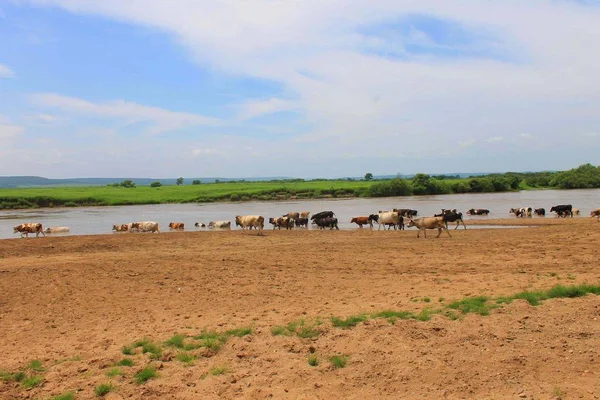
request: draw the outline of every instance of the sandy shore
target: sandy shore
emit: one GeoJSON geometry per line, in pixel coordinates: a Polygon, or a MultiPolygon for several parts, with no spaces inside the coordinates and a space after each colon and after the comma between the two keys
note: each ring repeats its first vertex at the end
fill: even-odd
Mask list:
{"type": "Polygon", "coordinates": [[[0,398],[46,399],[72,390],[76,399],[95,398],[94,387],[111,381],[115,390],[106,398],[166,399],[250,398],[254,399],[479,398],[598,398],[600,394],[600,296],[548,300],[535,308],[521,299],[491,311],[489,317],[471,314],[453,320],[435,313],[429,321],[369,319],[348,330],[332,326],[330,316],[370,315],[383,310],[406,310],[416,314],[425,309],[441,309],[452,301],[470,296],[508,296],[524,290],[548,289],[557,284],[600,283],[597,247],[600,242],[600,223],[589,219],[470,220],[468,224],[536,225],[532,228],[451,230],[452,237],[416,239],[416,231],[267,231],[264,237],[232,232],[205,232],[80,236],[0,241],[0,370],[40,376],[44,381],[29,390],[13,379],[0,380],[0,398]],[[176,359],[181,350],[163,344],[176,333],[191,337],[209,329],[220,332],[243,327],[252,327],[252,334],[241,337],[230,335],[219,350],[200,348],[188,351],[197,358],[189,365],[176,359]],[[137,349],[131,357],[135,366],[119,368],[123,375],[107,376],[114,364],[124,358],[122,348],[144,337],[163,347],[157,360],[137,349]],[[314,338],[272,335],[272,328],[301,320],[319,332],[314,338]],[[154,367],[159,376],[140,386],[133,376],[148,365],[154,367]],[[346,368],[334,368],[328,358],[338,354],[347,356],[346,368]],[[43,371],[26,370],[27,363],[40,359],[43,371]],[[307,359],[314,353],[320,365],[310,366],[307,359]]]}

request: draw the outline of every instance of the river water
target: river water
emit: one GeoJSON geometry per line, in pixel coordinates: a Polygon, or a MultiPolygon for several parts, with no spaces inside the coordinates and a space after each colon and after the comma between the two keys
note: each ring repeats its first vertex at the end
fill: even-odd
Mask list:
{"type": "Polygon", "coordinates": [[[71,235],[100,234],[110,234],[113,225],[136,221],[149,220],[158,221],[162,231],[168,231],[168,222],[184,222],[188,230],[195,230],[194,223],[199,222],[207,223],[212,220],[229,220],[233,223],[235,215],[259,214],[267,218],[280,216],[290,211],[309,211],[313,213],[326,210],[334,211],[339,220],[339,229],[357,229],[356,225],[349,223],[353,216],[365,216],[380,210],[389,210],[393,208],[407,208],[419,210],[419,216],[429,216],[440,212],[442,208],[455,208],[463,213],[470,208],[483,208],[491,210],[489,217],[471,216],[464,215],[464,219],[515,218],[508,214],[509,208],[530,206],[534,208],[545,207],[547,212],[546,218],[552,218],[555,214],[549,214],[550,206],[558,204],[570,204],[581,210],[581,215],[587,217],[592,209],[600,208],[600,189],[559,191],[555,190],[526,191],[501,193],[440,195],[358,199],[340,199],[264,202],[212,203],[198,204],[173,204],[130,206],[57,208],[0,211],[0,238],[20,237],[13,233],[12,227],[25,222],[41,222],[44,227],[69,226],[71,235]]]}

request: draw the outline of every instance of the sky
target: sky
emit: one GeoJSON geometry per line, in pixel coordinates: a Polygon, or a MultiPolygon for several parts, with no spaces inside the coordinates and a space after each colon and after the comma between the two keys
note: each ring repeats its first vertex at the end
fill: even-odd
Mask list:
{"type": "Polygon", "coordinates": [[[53,178],[92,177],[332,177],[418,173],[534,171],[569,169],[588,162],[600,164],[600,1],[566,0],[148,0],[0,0],[0,175],[35,175],[53,178]]]}

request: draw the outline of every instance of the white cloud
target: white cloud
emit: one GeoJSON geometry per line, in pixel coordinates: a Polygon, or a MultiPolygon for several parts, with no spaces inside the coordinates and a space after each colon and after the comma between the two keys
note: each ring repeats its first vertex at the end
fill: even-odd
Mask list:
{"type": "MultiPolygon", "coordinates": [[[[171,1],[123,0],[22,0],[21,2],[61,7],[74,13],[100,15],[123,22],[156,29],[169,35],[201,66],[238,76],[258,78],[281,84],[282,91],[269,97],[245,102],[239,106],[238,119],[247,120],[271,113],[292,110],[299,113],[307,127],[303,135],[278,144],[314,160],[314,169],[321,168],[316,162],[326,158],[332,165],[336,158],[360,156],[374,143],[385,143],[391,154],[423,160],[422,164],[413,164],[416,172],[443,151],[459,145],[481,163],[457,160],[456,168],[487,170],[486,142],[519,140],[522,131],[547,143],[567,143],[560,150],[569,152],[566,136],[576,124],[578,132],[594,131],[600,123],[600,114],[592,112],[580,116],[578,109],[599,109],[600,52],[594,51],[600,32],[600,8],[573,1],[539,0],[446,0],[378,0],[235,1],[231,0],[211,1],[185,0],[171,1]],[[455,25],[473,40],[444,44],[409,19],[416,14],[455,25]],[[383,24],[392,25],[390,30],[376,29],[383,24]],[[404,22],[404,29],[393,29],[404,22]]],[[[45,99],[46,104],[73,112],[150,122],[163,131],[183,126],[210,124],[201,116],[158,109],[125,102],[95,103],[60,96],[45,99]]],[[[232,137],[217,137],[206,148],[225,149],[232,137]]],[[[264,162],[266,172],[278,165],[270,158],[264,162]]],[[[534,149],[523,149],[523,160],[533,160],[526,152],[534,149]]],[[[583,157],[574,147],[571,159],[583,157]]],[[[515,168],[517,160],[511,159],[510,168],[515,168]]],[[[439,173],[448,167],[440,164],[439,173]]],[[[244,168],[240,160],[235,168],[244,168]]],[[[548,164],[556,161],[549,155],[548,164]]]]}
{"type": "Polygon", "coordinates": [[[16,138],[22,134],[25,130],[26,129],[22,126],[4,124],[0,124],[0,140],[8,140],[16,138]]]}
{"type": "Polygon", "coordinates": [[[108,118],[123,119],[130,123],[142,122],[146,122],[152,125],[149,133],[159,133],[176,130],[182,128],[194,126],[209,125],[218,125],[219,119],[207,117],[198,114],[172,111],[156,107],[141,105],[136,103],[119,100],[101,103],[95,103],[82,99],[50,93],[31,94],[31,99],[34,104],[44,107],[56,108],[61,110],[78,114],[108,118]]]}
{"type": "Polygon", "coordinates": [[[6,65],[0,64],[0,78],[13,78],[15,75],[14,71],[12,70],[8,67],[6,65]]]}
{"type": "Polygon", "coordinates": [[[238,118],[242,120],[250,119],[269,114],[285,111],[289,111],[294,109],[298,106],[293,102],[276,98],[271,98],[266,100],[251,100],[244,103],[239,106],[239,113],[238,118]]]}
{"type": "Polygon", "coordinates": [[[495,136],[488,139],[487,142],[491,143],[495,143],[500,142],[504,140],[504,138],[500,136],[495,136]]]}
{"type": "Polygon", "coordinates": [[[459,147],[464,148],[470,147],[474,145],[476,143],[476,139],[472,138],[462,141],[459,141],[458,143],[459,147]]]}

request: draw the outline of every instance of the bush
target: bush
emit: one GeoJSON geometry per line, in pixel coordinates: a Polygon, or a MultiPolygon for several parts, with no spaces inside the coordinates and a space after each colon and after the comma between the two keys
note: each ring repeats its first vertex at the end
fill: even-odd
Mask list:
{"type": "Polygon", "coordinates": [[[156,182],[152,182],[150,185],[150,187],[158,187],[162,186],[162,183],[158,181],[154,181],[156,182]]]}
{"type": "Polygon", "coordinates": [[[230,201],[240,201],[240,196],[238,194],[234,193],[235,194],[231,194],[230,199],[230,201]]]}
{"type": "Polygon", "coordinates": [[[201,181],[199,180],[193,180],[192,185],[200,185],[201,183],[201,181]]]}

